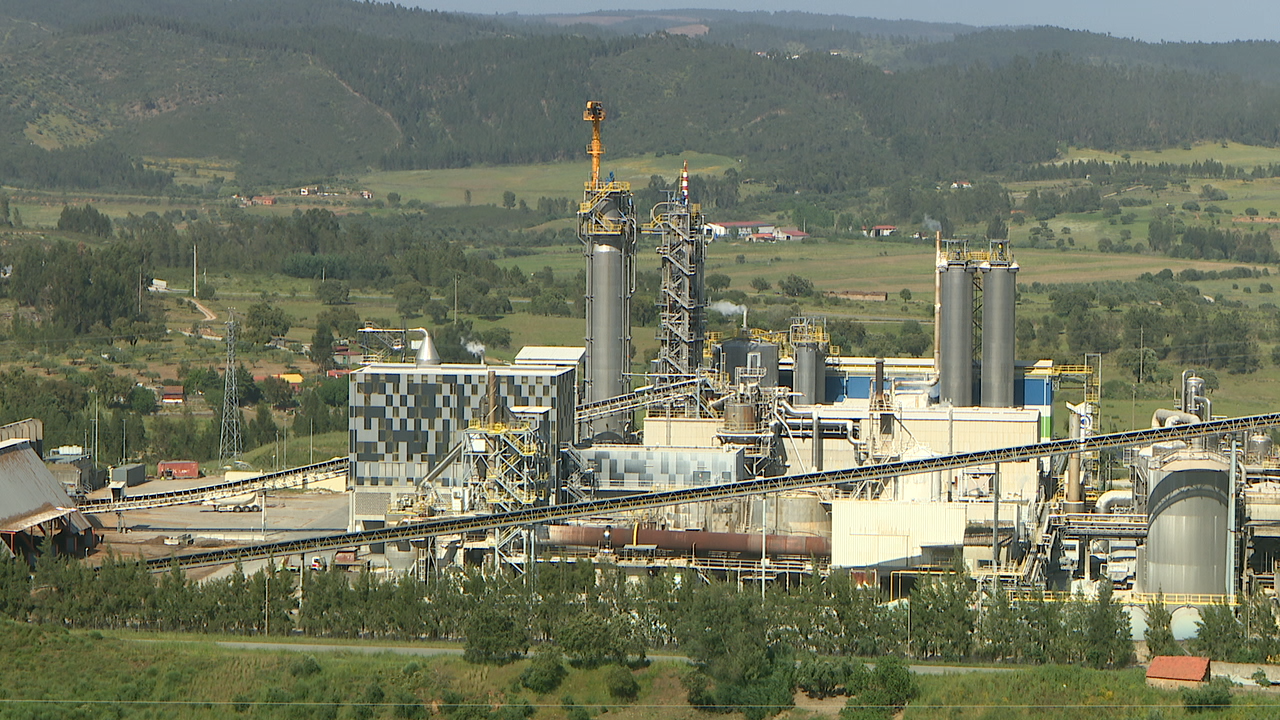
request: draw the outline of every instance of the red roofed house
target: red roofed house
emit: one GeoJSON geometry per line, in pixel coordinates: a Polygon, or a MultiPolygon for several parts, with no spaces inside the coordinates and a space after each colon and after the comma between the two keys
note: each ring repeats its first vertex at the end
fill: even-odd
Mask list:
{"type": "Polygon", "coordinates": [[[1149,686],[1165,689],[1175,689],[1183,687],[1197,687],[1209,681],[1210,659],[1206,657],[1178,656],[1157,656],[1152,658],[1146,674],[1146,679],[1149,686]]]}
{"type": "Polygon", "coordinates": [[[872,237],[885,237],[893,235],[897,232],[898,227],[891,225],[876,225],[870,229],[869,236],[872,237]]]}

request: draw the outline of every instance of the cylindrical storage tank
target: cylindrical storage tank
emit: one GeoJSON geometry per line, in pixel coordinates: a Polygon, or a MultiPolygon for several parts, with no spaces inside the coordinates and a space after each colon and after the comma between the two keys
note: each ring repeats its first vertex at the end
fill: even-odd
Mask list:
{"type": "Polygon", "coordinates": [[[981,373],[981,404],[985,407],[1010,407],[1014,406],[1015,305],[1017,264],[983,266],[982,368],[981,373]]]}
{"type": "Polygon", "coordinates": [[[753,341],[749,344],[746,366],[753,368],[763,368],[763,375],[759,383],[762,387],[778,387],[779,348],[777,344],[759,341],[753,341]]]}
{"type": "MultiPolygon", "coordinates": [[[[587,371],[589,382],[588,402],[597,402],[629,392],[625,376],[628,362],[627,294],[628,289],[623,252],[619,248],[605,244],[597,244],[592,247],[587,371]]],[[[610,431],[621,434],[625,429],[625,417],[620,414],[593,421],[593,434],[610,431]]]]}
{"type": "Polygon", "coordinates": [[[756,406],[751,403],[728,401],[724,407],[724,426],[726,431],[730,432],[753,433],[757,431],[756,418],[756,406]]]}
{"type": "Polygon", "coordinates": [[[1259,461],[1263,460],[1271,456],[1273,448],[1273,441],[1269,435],[1262,433],[1257,433],[1249,436],[1247,447],[1247,455],[1259,461]]]}
{"type": "Polygon", "coordinates": [[[941,293],[940,317],[934,320],[940,324],[939,372],[940,380],[940,399],[957,407],[972,407],[973,363],[973,279],[975,268],[967,263],[951,263],[939,268],[941,293]]]}
{"type": "Polygon", "coordinates": [[[748,338],[737,337],[721,342],[720,363],[720,369],[731,383],[736,379],[736,369],[746,366],[748,353],[751,343],[748,338]]]}
{"type": "Polygon", "coordinates": [[[1227,592],[1227,570],[1229,478],[1229,461],[1215,453],[1179,452],[1153,472],[1147,501],[1149,526],[1145,549],[1146,570],[1144,592],[1171,594],[1222,594],[1227,592]]]}
{"type": "Polygon", "coordinates": [[[798,343],[794,349],[794,361],[793,390],[800,394],[799,403],[806,405],[825,403],[826,355],[823,349],[816,343],[798,343]]]}

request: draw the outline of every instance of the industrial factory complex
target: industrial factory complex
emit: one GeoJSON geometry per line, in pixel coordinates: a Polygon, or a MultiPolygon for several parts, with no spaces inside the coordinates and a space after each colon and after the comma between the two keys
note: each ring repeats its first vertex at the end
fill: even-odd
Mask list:
{"type": "MultiPolygon", "coordinates": [[[[79,529],[82,515],[103,515],[343,480],[350,500],[347,532],[291,541],[179,554],[179,563],[193,567],[270,556],[316,557],[355,552],[370,566],[391,573],[419,573],[470,564],[518,574],[538,562],[597,561],[648,574],[675,567],[717,577],[778,583],[846,568],[896,594],[920,575],[961,564],[977,579],[1021,588],[1071,590],[1110,582],[1116,589],[1193,605],[1273,583],[1280,528],[1280,485],[1267,428],[1274,416],[1238,420],[1215,418],[1201,378],[1184,374],[1177,406],[1155,413],[1151,430],[1110,437],[1094,435],[1100,388],[1100,357],[1069,366],[1013,355],[1018,264],[1005,241],[936,241],[936,276],[934,357],[849,357],[831,342],[822,317],[795,317],[786,331],[753,330],[745,317],[736,333],[708,333],[704,264],[707,220],[688,190],[687,167],[677,191],[653,208],[636,208],[629,185],[601,175],[603,106],[592,102],[583,116],[592,126],[591,169],[577,218],[587,276],[585,342],[581,347],[525,347],[509,365],[442,363],[427,330],[363,329],[364,365],[349,375],[349,458],[179,491],[140,494],[133,487],[58,515],[79,529]],[[642,370],[634,364],[629,313],[640,237],[655,239],[661,277],[657,358],[642,370]],[[1103,472],[1098,452],[1121,447],[1128,472],[1103,472]],[[1071,404],[1054,397],[1062,386],[1077,388],[1071,404]],[[1054,439],[1054,428],[1066,425],[1069,437],[1054,439]]],[[[20,553],[31,525],[9,522],[5,546],[20,553]]]]}

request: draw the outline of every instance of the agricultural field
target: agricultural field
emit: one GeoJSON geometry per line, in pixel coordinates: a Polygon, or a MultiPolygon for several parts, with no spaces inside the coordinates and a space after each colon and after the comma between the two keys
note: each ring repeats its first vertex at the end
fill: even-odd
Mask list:
{"type": "Polygon", "coordinates": [[[1087,148],[1071,147],[1053,162],[1094,160],[1117,162],[1127,159],[1134,162],[1157,163],[1190,163],[1214,160],[1222,163],[1248,168],[1280,162],[1280,149],[1230,142],[1200,142],[1181,147],[1161,150],[1138,150],[1110,152],[1087,148]]]}
{"type": "MultiPolygon", "coordinates": [[[[360,183],[375,192],[376,197],[384,197],[391,192],[399,193],[403,201],[414,200],[437,206],[502,204],[505,191],[514,192],[517,198],[534,207],[539,197],[569,198],[576,203],[582,196],[584,184],[590,177],[590,162],[581,161],[512,166],[494,166],[451,169],[380,172],[360,177],[360,183]]],[[[605,157],[601,174],[612,172],[617,180],[630,182],[634,190],[647,186],[652,175],[659,175],[670,181],[679,175],[683,162],[688,161],[690,173],[719,177],[728,169],[738,167],[737,161],[729,157],[692,152],[657,157],[653,154],[622,158],[605,157]]]]}

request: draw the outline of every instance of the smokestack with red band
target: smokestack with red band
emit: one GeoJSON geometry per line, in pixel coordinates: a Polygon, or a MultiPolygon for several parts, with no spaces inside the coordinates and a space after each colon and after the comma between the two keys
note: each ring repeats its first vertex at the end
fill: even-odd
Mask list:
{"type": "Polygon", "coordinates": [[[680,180],[680,185],[681,201],[685,204],[687,204],[689,200],[689,184],[688,165],[686,160],[683,165],[680,180]]]}

